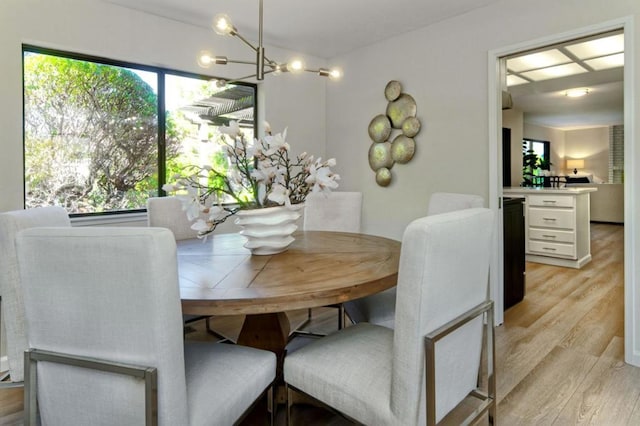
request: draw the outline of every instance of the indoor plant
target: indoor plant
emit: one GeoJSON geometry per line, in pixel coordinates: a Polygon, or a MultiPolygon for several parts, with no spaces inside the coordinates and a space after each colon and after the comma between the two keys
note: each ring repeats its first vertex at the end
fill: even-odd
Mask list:
{"type": "Polygon", "coordinates": [[[163,188],[166,192],[175,193],[183,202],[183,207],[190,220],[195,220],[192,229],[197,230],[200,237],[206,236],[229,217],[242,210],[264,209],[275,206],[283,206],[287,208],[303,203],[310,192],[328,192],[338,187],[339,175],[332,172],[331,167],[336,165],[335,159],[323,160],[304,153],[292,158],[290,154],[290,146],[286,141],[286,130],[273,136],[267,123],[265,137],[249,142],[236,121],[231,121],[229,126],[221,126],[219,141],[224,146],[228,159],[227,170],[209,165],[199,166],[191,166],[180,174],[173,176],[174,183],[165,184],[163,188]]]}

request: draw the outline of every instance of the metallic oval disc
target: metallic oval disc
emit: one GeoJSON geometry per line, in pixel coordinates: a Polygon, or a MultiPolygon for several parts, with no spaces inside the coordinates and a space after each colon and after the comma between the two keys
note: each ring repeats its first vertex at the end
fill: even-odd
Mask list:
{"type": "Polygon", "coordinates": [[[388,82],[385,88],[385,96],[388,101],[393,101],[397,99],[400,95],[402,91],[402,86],[400,82],[393,80],[388,82]]]}
{"type": "Polygon", "coordinates": [[[370,166],[373,171],[377,171],[381,168],[391,168],[394,163],[391,154],[391,143],[387,142],[381,143],[374,143],[370,146],[368,157],[370,166]]]}
{"type": "Polygon", "coordinates": [[[392,128],[401,129],[403,123],[407,118],[416,116],[417,106],[414,98],[410,95],[403,93],[394,102],[389,102],[386,110],[386,114],[392,122],[392,128]]]}
{"type": "Polygon", "coordinates": [[[412,159],[415,152],[415,141],[411,138],[409,138],[403,135],[398,135],[394,140],[391,145],[391,156],[394,161],[403,164],[408,163],[412,159]]]}
{"type": "Polygon", "coordinates": [[[369,135],[372,140],[377,143],[384,142],[388,139],[391,133],[391,123],[388,117],[383,114],[379,114],[372,119],[369,125],[368,130],[369,135]]]}
{"type": "Polygon", "coordinates": [[[376,183],[380,186],[386,187],[390,184],[391,180],[392,177],[391,172],[388,168],[380,168],[376,173],[376,183]]]}
{"type": "Polygon", "coordinates": [[[412,138],[420,131],[421,125],[420,121],[415,117],[408,117],[402,124],[402,130],[404,135],[410,138],[412,138]]]}

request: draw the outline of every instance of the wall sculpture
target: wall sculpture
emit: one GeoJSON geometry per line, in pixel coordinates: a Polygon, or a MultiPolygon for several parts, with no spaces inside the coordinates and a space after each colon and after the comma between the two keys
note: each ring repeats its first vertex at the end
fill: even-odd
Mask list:
{"type": "Polygon", "coordinates": [[[385,114],[376,115],[371,121],[368,128],[368,133],[372,141],[368,154],[369,165],[376,175],[376,181],[378,185],[385,187],[391,183],[392,177],[391,170],[395,163],[406,164],[413,158],[416,148],[415,137],[420,130],[421,122],[416,118],[417,108],[414,98],[410,95],[402,92],[402,86],[400,82],[393,80],[387,83],[384,93],[388,102],[385,114]]]}

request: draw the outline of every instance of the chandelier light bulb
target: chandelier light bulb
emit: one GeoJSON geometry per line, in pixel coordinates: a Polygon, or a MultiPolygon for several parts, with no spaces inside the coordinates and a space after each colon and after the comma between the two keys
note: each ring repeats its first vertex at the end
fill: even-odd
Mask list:
{"type": "Polygon", "coordinates": [[[305,66],[302,60],[298,59],[295,59],[288,62],[286,67],[289,72],[294,73],[299,73],[305,70],[305,66]]]}
{"type": "Polygon", "coordinates": [[[333,80],[336,80],[341,78],[343,74],[341,70],[337,68],[332,68],[329,73],[329,78],[333,80]]]}
{"type": "Polygon", "coordinates": [[[215,32],[220,35],[228,35],[234,33],[234,28],[230,19],[229,16],[223,13],[220,13],[215,16],[213,20],[212,27],[215,32]]]}
{"type": "Polygon", "coordinates": [[[200,52],[199,52],[197,61],[199,66],[205,68],[209,68],[215,61],[215,59],[210,51],[204,50],[200,52]]]}

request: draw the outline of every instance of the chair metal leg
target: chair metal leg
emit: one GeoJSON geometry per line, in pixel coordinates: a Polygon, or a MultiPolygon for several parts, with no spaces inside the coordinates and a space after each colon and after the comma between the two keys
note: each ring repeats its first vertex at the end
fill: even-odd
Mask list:
{"type": "Polygon", "coordinates": [[[35,426],[37,413],[36,398],[37,381],[36,370],[36,361],[31,359],[30,352],[25,352],[24,369],[24,381],[25,385],[24,392],[24,401],[23,405],[24,413],[24,426],[35,426]]]}
{"type": "Polygon", "coordinates": [[[435,344],[440,340],[474,319],[481,315],[485,316],[486,340],[487,392],[483,392],[479,389],[473,390],[470,395],[484,401],[464,420],[463,424],[471,424],[479,419],[484,413],[488,413],[489,423],[494,425],[496,417],[496,404],[495,391],[496,387],[495,374],[495,338],[493,301],[486,301],[430,333],[424,337],[425,351],[426,393],[427,426],[436,425],[435,382],[435,344]]]}
{"type": "Polygon", "coordinates": [[[338,329],[340,330],[344,328],[345,324],[345,319],[346,315],[345,311],[344,304],[340,303],[338,306],[339,313],[338,316],[338,329]]]}
{"type": "Polygon", "coordinates": [[[275,425],[275,420],[277,412],[277,396],[276,387],[272,384],[270,393],[271,395],[271,408],[270,425],[273,426],[275,425]]]}
{"type": "Polygon", "coordinates": [[[286,410],[286,424],[287,426],[291,426],[291,406],[292,394],[288,384],[285,383],[286,401],[285,400],[286,410]]]}

